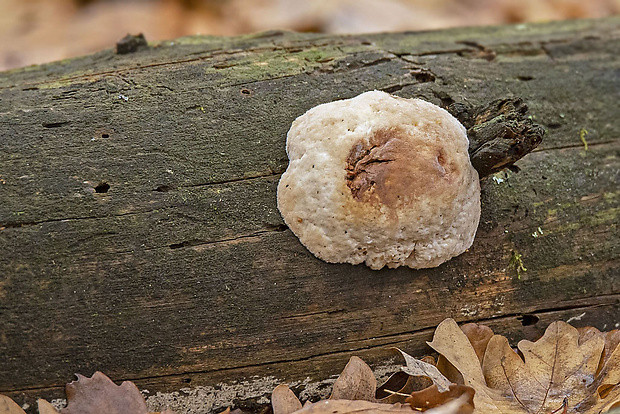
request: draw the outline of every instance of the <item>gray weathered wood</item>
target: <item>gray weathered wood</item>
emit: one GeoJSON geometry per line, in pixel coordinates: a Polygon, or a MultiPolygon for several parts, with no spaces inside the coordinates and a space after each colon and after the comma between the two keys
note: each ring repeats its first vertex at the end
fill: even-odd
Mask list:
{"type": "Polygon", "coordinates": [[[77,59],[0,73],[0,391],[30,404],[35,396],[58,397],[74,372],[89,375],[100,369],[116,380],[130,379],[152,391],[172,391],[190,385],[207,385],[252,375],[274,375],[283,380],[322,379],[338,372],[352,353],[376,363],[396,344],[413,353],[423,353],[433,327],[446,317],[489,323],[512,339],[533,338],[553,319],[580,316],[572,322],[610,330],[620,322],[620,215],[620,125],[617,106],[620,95],[620,18],[598,20],[380,35],[336,36],[274,32],[233,38],[203,37],[184,38],[118,56],[111,50],[77,59]],[[407,97],[420,97],[441,105],[465,101],[478,106],[498,98],[521,97],[528,103],[533,119],[548,130],[544,143],[518,163],[521,173],[501,172],[483,182],[483,213],[476,241],[468,252],[435,269],[372,271],[363,266],[325,264],[311,256],[283,224],[275,203],[276,183],[286,166],[285,135],[293,119],[317,104],[353,96],[375,88],[407,97]],[[527,271],[517,272],[514,258],[520,255],[527,271]],[[587,152],[579,136],[586,129],[587,152]]]}

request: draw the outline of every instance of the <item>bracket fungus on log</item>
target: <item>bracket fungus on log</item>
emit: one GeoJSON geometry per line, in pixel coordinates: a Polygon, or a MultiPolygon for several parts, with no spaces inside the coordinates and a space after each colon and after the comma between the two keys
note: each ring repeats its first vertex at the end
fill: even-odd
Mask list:
{"type": "Polygon", "coordinates": [[[373,269],[404,266],[415,268],[434,267],[464,252],[472,244],[480,217],[480,191],[479,178],[469,159],[467,134],[463,125],[445,110],[423,100],[399,98],[380,91],[371,91],[350,99],[323,104],[311,109],[294,121],[287,138],[287,152],[290,162],[278,185],[278,206],[286,223],[312,253],[326,262],[356,264],[364,262],[373,269]]]}

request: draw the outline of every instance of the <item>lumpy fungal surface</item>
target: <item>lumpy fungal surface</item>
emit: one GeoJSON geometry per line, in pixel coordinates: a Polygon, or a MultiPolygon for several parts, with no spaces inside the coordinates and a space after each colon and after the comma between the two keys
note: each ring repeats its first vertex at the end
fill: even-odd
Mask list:
{"type": "Polygon", "coordinates": [[[472,244],[480,216],[480,191],[477,173],[470,163],[465,128],[445,110],[422,100],[395,97],[383,92],[374,91],[365,93],[351,99],[333,102],[317,106],[295,120],[287,136],[287,152],[290,162],[278,185],[278,207],[286,223],[308,249],[317,257],[328,262],[357,264],[363,262],[372,268],[407,266],[414,268],[434,267],[465,251],[472,244]]]}

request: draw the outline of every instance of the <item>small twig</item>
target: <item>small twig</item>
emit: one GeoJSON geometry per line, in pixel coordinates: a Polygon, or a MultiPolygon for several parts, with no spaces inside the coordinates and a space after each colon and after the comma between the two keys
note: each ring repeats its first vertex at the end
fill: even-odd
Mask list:
{"type": "Polygon", "coordinates": [[[406,394],[394,391],[388,390],[389,389],[384,389],[384,391],[391,395],[397,395],[407,397],[411,396],[409,395],[411,394],[406,394]]]}
{"type": "Polygon", "coordinates": [[[563,400],[562,406],[555,410],[551,412],[551,414],[555,414],[562,410],[562,414],[566,414],[567,413],[568,403],[568,399],[566,396],[563,400]]]}

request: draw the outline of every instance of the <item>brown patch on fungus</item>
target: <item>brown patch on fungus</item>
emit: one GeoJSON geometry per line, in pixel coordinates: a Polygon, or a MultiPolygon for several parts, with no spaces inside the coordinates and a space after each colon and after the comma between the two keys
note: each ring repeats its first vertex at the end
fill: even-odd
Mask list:
{"type": "Polygon", "coordinates": [[[432,195],[435,191],[442,191],[454,181],[459,172],[455,162],[447,156],[439,143],[430,141],[427,145],[413,145],[407,131],[401,127],[392,127],[373,131],[367,141],[362,139],[352,146],[346,161],[345,174],[346,183],[354,199],[360,202],[379,203],[392,207],[408,203],[424,194],[432,195]]]}

